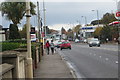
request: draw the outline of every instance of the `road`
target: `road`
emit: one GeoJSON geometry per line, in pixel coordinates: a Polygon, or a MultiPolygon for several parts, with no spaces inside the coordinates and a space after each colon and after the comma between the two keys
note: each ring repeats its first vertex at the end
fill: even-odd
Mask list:
{"type": "Polygon", "coordinates": [[[59,50],[58,51],[59,53],[63,55],[68,62],[70,62],[75,69],[77,74],[81,77],[79,78],[85,78],[83,77],[88,78],[118,78],[118,46],[116,45],[101,45],[101,47],[89,47],[88,44],[74,43],[72,45],[72,50],[67,49],[61,50],[63,51],[59,50]]]}

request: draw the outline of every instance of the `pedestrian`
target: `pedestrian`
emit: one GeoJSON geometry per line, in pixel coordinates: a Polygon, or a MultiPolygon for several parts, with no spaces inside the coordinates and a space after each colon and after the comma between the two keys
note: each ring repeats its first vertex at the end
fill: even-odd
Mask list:
{"type": "Polygon", "coordinates": [[[48,40],[45,45],[47,50],[47,54],[49,55],[49,50],[50,44],[48,40]]]}
{"type": "Polygon", "coordinates": [[[54,47],[55,47],[52,39],[50,44],[52,55],[54,54],[54,47]]]}

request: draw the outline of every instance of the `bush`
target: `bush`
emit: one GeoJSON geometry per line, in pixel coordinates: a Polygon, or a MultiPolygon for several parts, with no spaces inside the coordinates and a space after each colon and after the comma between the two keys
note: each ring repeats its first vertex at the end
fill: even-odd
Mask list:
{"type": "Polygon", "coordinates": [[[20,47],[20,43],[10,43],[4,42],[2,43],[0,43],[1,44],[2,44],[2,51],[12,50],[20,47]]]}

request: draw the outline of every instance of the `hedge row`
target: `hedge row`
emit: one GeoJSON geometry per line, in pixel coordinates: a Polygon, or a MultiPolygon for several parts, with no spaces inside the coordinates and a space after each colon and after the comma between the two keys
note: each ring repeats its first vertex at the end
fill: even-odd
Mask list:
{"type": "Polygon", "coordinates": [[[27,40],[15,39],[17,40],[8,40],[3,42],[15,43],[19,43],[26,44],[27,42],[27,40]]]}
{"type": "Polygon", "coordinates": [[[0,43],[1,44],[2,44],[2,51],[4,51],[16,49],[20,47],[20,43],[12,43],[4,42],[4,43],[0,43]]]}

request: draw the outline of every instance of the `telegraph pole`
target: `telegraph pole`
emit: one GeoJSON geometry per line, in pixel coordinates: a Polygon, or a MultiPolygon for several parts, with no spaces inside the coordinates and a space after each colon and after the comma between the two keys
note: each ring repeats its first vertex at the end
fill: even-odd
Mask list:
{"type": "Polygon", "coordinates": [[[33,68],[32,65],[33,67],[32,63],[31,52],[31,45],[30,32],[30,28],[31,30],[30,25],[30,16],[31,18],[30,11],[30,1],[27,0],[26,3],[26,17],[27,21],[26,19],[27,23],[26,21],[27,27],[27,62],[26,73],[27,71],[26,77],[32,79],[33,77],[33,68]]]}
{"type": "Polygon", "coordinates": [[[45,38],[46,36],[46,12],[44,0],[43,1],[43,9],[44,21],[44,28],[45,38]]]}
{"type": "Polygon", "coordinates": [[[38,40],[40,52],[39,51],[40,56],[39,56],[41,59],[42,50],[41,46],[43,45],[41,45],[42,41],[41,43],[42,35],[41,37],[42,33],[42,29],[40,16],[39,3],[38,1],[37,3],[37,5],[38,9],[37,7],[38,11],[37,9],[38,13],[38,40]],[[41,32],[40,30],[41,27],[41,32]]]}
{"type": "Polygon", "coordinates": [[[41,35],[40,34],[40,26],[41,28],[40,21],[40,17],[39,6],[39,2],[37,2],[37,5],[38,9],[37,7],[38,11],[37,9],[38,13],[38,42],[40,42],[41,35]]]}
{"type": "Polygon", "coordinates": [[[98,24],[98,28],[99,26],[99,13],[97,9],[96,12],[97,10],[97,14],[98,24]]]}

